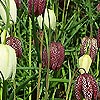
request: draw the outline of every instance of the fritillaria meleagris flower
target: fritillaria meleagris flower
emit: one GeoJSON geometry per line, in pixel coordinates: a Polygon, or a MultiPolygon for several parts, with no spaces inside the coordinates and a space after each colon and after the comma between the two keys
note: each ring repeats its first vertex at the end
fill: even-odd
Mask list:
{"type": "Polygon", "coordinates": [[[97,11],[100,11],[100,2],[97,6],[97,11]]]}
{"type": "Polygon", "coordinates": [[[97,43],[97,39],[91,37],[87,37],[87,36],[82,39],[82,40],[80,52],[81,56],[87,53],[87,55],[88,53],[91,58],[93,62],[94,61],[97,53],[98,48],[97,43]]]}
{"type": "Polygon", "coordinates": [[[99,49],[100,47],[100,29],[98,29],[97,40],[97,45],[99,49]]]}
{"type": "Polygon", "coordinates": [[[92,100],[97,100],[98,90],[98,86],[95,80],[92,75],[85,73],[80,75],[79,75],[76,80],[74,89],[75,91],[75,95],[77,100],[82,100],[81,97],[82,94],[85,99],[86,100],[90,100],[94,99],[92,100]]]}
{"type": "Polygon", "coordinates": [[[90,56],[86,54],[85,54],[79,58],[79,68],[83,68],[83,69],[82,69],[79,70],[82,75],[84,72],[84,70],[82,70],[85,69],[86,73],[88,73],[90,67],[92,62],[92,60],[90,56]]]}
{"type": "MultiPolygon", "coordinates": [[[[55,30],[56,26],[56,17],[54,11],[55,10],[51,10],[46,8],[44,14],[44,23],[48,28],[52,28],[50,29],[55,30]],[[49,23],[50,23],[50,27],[49,27],[49,23]],[[49,14],[49,18],[48,16],[49,14]],[[50,20],[49,21],[49,19],[50,19],[50,20]]],[[[38,15],[37,21],[38,19],[38,23],[41,29],[42,29],[43,17],[41,14],[39,17],[38,15]]]]}
{"type": "Polygon", "coordinates": [[[46,0],[28,0],[28,10],[30,17],[32,14],[32,8],[34,5],[34,15],[37,16],[38,16],[44,13],[46,5],[46,0]]]}
{"type": "MultiPolygon", "coordinates": [[[[14,22],[15,23],[16,23],[17,15],[17,8],[14,0],[9,0],[9,4],[10,2],[9,7],[10,5],[9,14],[10,20],[14,22]]],[[[0,15],[4,23],[6,24],[7,20],[7,17],[6,12],[2,4],[1,3],[0,1],[0,15]]],[[[5,6],[6,8],[7,6],[4,1],[8,2],[8,0],[1,0],[5,6]]]]}
{"type": "Polygon", "coordinates": [[[3,79],[4,76],[4,80],[6,80],[12,76],[12,79],[14,79],[16,72],[16,68],[17,60],[15,51],[12,47],[8,45],[0,44],[0,70],[2,74],[2,75],[0,73],[0,78],[3,79]],[[1,76],[3,75],[3,77],[1,76]]]}
{"type": "Polygon", "coordinates": [[[17,58],[18,57],[21,57],[22,55],[22,51],[21,42],[18,38],[10,36],[11,37],[7,37],[6,44],[9,45],[14,49],[15,49],[16,53],[17,58]]]}
{"type": "Polygon", "coordinates": [[[14,0],[18,9],[19,8],[21,7],[21,0],[14,0]]]}
{"type": "MultiPolygon", "coordinates": [[[[55,70],[57,70],[61,68],[62,62],[63,64],[65,54],[64,53],[64,48],[62,44],[58,42],[51,42],[50,47],[50,69],[55,70]]],[[[47,54],[48,56],[46,48],[44,48],[42,56],[42,60],[43,66],[47,66],[48,64],[48,58],[47,54]]]]}

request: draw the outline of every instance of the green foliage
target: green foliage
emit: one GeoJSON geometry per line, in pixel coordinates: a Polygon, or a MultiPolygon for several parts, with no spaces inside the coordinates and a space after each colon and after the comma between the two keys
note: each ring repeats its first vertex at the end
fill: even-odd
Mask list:
{"type": "MultiPolygon", "coordinates": [[[[62,66],[60,70],[56,71],[49,70],[49,77],[48,75],[49,85],[48,93],[49,99],[47,100],[75,100],[74,97],[74,85],[76,77],[80,74],[79,73],[78,71],[74,77],[75,72],[78,67],[78,60],[80,56],[80,49],[81,39],[85,36],[91,36],[96,37],[98,28],[100,27],[100,12],[97,11],[96,7],[98,3],[98,0],[64,0],[64,5],[65,5],[62,9],[59,5],[59,0],[47,0],[47,8],[54,10],[57,20],[56,28],[55,31],[44,26],[43,33],[44,31],[43,47],[47,47],[47,45],[50,41],[54,41],[61,42],[63,45],[65,49],[65,59],[62,66]]],[[[27,0],[22,0],[22,4],[21,8],[18,9],[18,13],[17,22],[15,26],[10,30],[11,34],[14,33],[14,35],[18,37],[21,40],[22,44],[23,53],[21,58],[18,58],[17,68],[17,72],[15,77],[15,84],[13,84],[14,82],[8,81],[8,94],[7,92],[8,97],[7,100],[14,100],[14,96],[17,100],[36,100],[37,96],[38,77],[39,71],[39,65],[41,61],[39,61],[40,54],[40,46],[39,48],[40,37],[37,38],[34,36],[34,34],[36,35],[37,30],[39,30],[39,26],[37,22],[37,18],[35,16],[34,19],[34,23],[32,23],[32,30],[30,28],[29,24],[29,20],[27,4],[27,0]],[[35,42],[37,43],[33,43],[34,37],[35,37],[35,42]],[[30,37],[30,30],[32,31],[31,35],[30,37]],[[30,95],[32,99],[29,99],[30,95]],[[31,88],[31,93],[30,90],[30,86],[31,88]]],[[[46,80],[47,68],[43,68],[41,69],[40,90],[40,100],[45,100],[46,82],[46,80]]],[[[98,84],[100,80],[99,75],[99,69],[100,71],[99,64],[100,60],[99,59],[99,50],[94,63],[93,61],[93,63],[89,72],[90,73],[94,76],[98,84]]],[[[2,27],[4,26],[0,22],[0,26],[2,25],[2,27]]],[[[0,28],[2,31],[3,29],[0,27],[0,28]]]]}

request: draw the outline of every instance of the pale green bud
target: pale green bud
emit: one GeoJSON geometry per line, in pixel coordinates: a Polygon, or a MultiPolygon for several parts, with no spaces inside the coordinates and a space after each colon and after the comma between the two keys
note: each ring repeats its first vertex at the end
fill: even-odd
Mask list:
{"type": "Polygon", "coordinates": [[[89,71],[90,65],[91,67],[92,60],[90,56],[86,54],[82,56],[79,58],[79,64],[80,68],[83,68],[83,69],[81,69],[79,70],[81,74],[85,73],[86,70],[86,72],[87,74],[89,71]],[[83,70],[84,69],[85,69],[85,71],[83,70]]]}

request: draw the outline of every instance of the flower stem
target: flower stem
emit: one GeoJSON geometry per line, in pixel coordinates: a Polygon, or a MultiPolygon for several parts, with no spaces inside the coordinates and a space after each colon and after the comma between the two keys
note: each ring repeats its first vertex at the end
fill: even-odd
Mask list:
{"type": "Polygon", "coordinates": [[[2,96],[2,100],[7,100],[7,80],[6,80],[4,81],[3,82],[3,91],[2,96]]]}
{"type": "Polygon", "coordinates": [[[90,25],[90,37],[94,36],[93,35],[92,33],[93,31],[92,22],[90,25]]]}
{"type": "Polygon", "coordinates": [[[37,93],[37,100],[41,99],[40,98],[40,89],[41,77],[41,70],[42,64],[40,62],[39,67],[39,71],[38,80],[37,93]]]}
{"type": "MultiPolygon", "coordinates": [[[[29,67],[31,67],[31,41],[32,29],[32,22],[30,16],[29,18],[29,34],[30,32],[29,39],[29,67]]],[[[29,88],[29,95],[31,92],[31,86],[29,88]]],[[[29,75],[31,76],[31,72],[32,73],[30,69],[29,75]]],[[[32,99],[30,94],[29,99],[30,100],[32,99]]],[[[31,84],[31,82],[29,83],[31,84]]]]}
{"type": "Polygon", "coordinates": [[[49,27],[48,32],[49,30],[49,33],[48,37],[46,33],[45,32],[46,38],[46,43],[47,47],[48,61],[47,71],[46,78],[46,89],[45,100],[48,100],[48,96],[49,84],[49,74],[50,60],[50,46],[51,38],[50,25],[50,20],[49,11],[47,9],[49,22],[49,27]]]}
{"type": "MultiPolygon", "coordinates": [[[[66,22],[67,16],[69,4],[71,0],[68,0],[67,6],[65,10],[66,11],[65,18],[65,24],[66,22]]],[[[63,1],[65,2],[65,1],[67,0],[63,1]]],[[[63,3],[65,4],[67,3],[63,3]]]]}
{"type": "Polygon", "coordinates": [[[65,15],[66,5],[66,0],[64,0],[64,4],[62,17],[62,23],[65,24],[65,20],[63,19],[65,19],[65,15]]]}
{"type": "MultiPolygon", "coordinates": [[[[41,79],[41,75],[42,67],[42,63],[40,61],[39,66],[39,71],[38,80],[37,93],[37,100],[39,100],[40,96],[40,91],[41,79]]],[[[41,37],[40,35],[40,43],[41,41],[40,46],[40,56],[42,62],[42,51],[43,39],[43,33],[41,37]]]]}
{"type": "Polygon", "coordinates": [[[45,33],[46,43],[47,48],[48,60],[47,72],[46,77],[46,87],[45,96],[45,100],[48,100],[48,95],[49,83],[49,67],[50,57],[50,53],[49,46],[47,33],[45,33]]]}
{"type": "Polygon", "coordinates": [[[2,96],[3,88],[2,90],[3,84],[2,83],[4,82],[1,82],[0,91],[0,100],[2,100],[2,96]]]}
{"type": "Polygon", "coordinates": [[[15,92],[16,88],[16,83],[14,78],[13,82],[14,92],[14,99],[12,100],[16,100],[16,90],[15,92]]]}

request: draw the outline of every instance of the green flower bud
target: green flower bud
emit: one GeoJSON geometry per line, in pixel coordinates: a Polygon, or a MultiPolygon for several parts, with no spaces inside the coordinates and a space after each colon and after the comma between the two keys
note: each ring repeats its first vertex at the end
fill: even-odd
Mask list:
{"type": "MultiPolygon", "coordinates": [[[[92,60],[90,56],[85,54],[86,55],[84,55],[79,58],[79,64],[80,68],[84,68],[87,74],[88,72],[92,62],[92,60]]],[[[80,69],[80,73],[82,74],[85,73],[83,69],[80,69]]]]}

